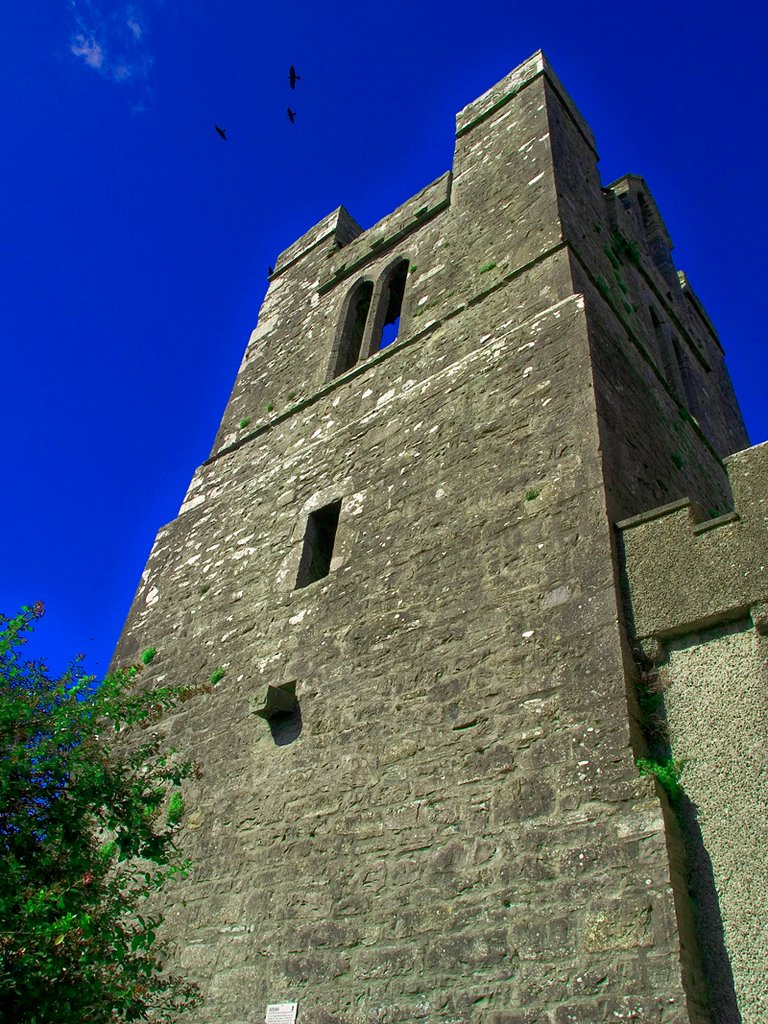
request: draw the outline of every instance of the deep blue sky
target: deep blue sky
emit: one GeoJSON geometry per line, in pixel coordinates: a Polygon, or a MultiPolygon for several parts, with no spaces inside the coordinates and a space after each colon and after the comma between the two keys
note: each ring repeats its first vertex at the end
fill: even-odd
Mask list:
{"type": "Polygon", "coordinates": [[[720,333],[753,443],[768,438],[762,305],[766,289],[766,24],[762,5],[652,2],[643,4],[406,2],[282,3],[235,0],[7,0],[0,11],[0,87],[4,113],[0,139],[4,213],[0,249],[0,334],[3,346],[1,611],[41,598],[48,608],[35,647],[58,670],[75,651],[87,651],[90,671],[104,673],[157,528],[174,517],[194,469],[207,455],[266,286],[266,267],[297,237],[342,202],[366,228],[451,166],[455,113],[541,46],[596,135],[604,183],[630,171],[645,175],[670,229],[678,267],[685,269],[720,333]],[[302,78],[294,95],[287,89],[287,70],[294,62],[302,78]],[[299,113],[293,127],[285,115],[289,101],[299,113]],[[213,131],[216,122],[229,131],[226,144],[213,131]]]}

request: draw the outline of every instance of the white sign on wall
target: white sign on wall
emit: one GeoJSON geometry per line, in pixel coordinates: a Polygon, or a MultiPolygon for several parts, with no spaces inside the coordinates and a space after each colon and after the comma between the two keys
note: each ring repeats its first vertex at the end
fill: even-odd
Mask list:
{"type": "Polygon", "coordinates": [[[296,1020],[298,1004],[296,1001],[291,1003],[269,1004],[266,1009],[265,1024],[295,1024],[296,1020]]]}

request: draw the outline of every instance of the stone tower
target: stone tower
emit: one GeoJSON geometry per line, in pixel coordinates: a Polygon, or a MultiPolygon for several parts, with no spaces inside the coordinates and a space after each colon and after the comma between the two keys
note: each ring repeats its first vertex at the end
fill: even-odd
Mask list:
{"type": "Polygon", "coordinates": [[[758,448],[726,459],[748,443],[714,330],[685,277],[674,269],[667,232],[644,180],[632,174],[602,188],[592,134],[540,52],[458,114],[453,169],[365,232],[341,207],[280,255],[210,457],[196,472],[178,517],[159,532],[115,657],[124,664],[154,645],[153,678],[200,682],[225,669],[213,692],[192,700],[166,725],[173,744],[199,760],[203,777],[189,787],[181,842],[195,869],[165,911],[177,968],[201,983],[207,1000],[199,1021],[249,1024],[264,1021],[267,1004],[298,1002],[299,1024],[403,1024],[407,1023],[582,1024],[632,1019],[667,1024],[765,1024],[768,943],[749,906],[766,909],[764,728],[768,718],[763,625],[767,453],[758,448]],[[675,757],[691,761],[676,789],[675,757]]]}

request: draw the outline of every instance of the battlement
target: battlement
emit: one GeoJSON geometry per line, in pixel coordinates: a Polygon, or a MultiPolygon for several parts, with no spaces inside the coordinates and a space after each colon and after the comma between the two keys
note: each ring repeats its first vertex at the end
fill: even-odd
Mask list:
{"type": "Polygon", "coordinates": [[[706,628],[713,624],[748,615],[751,609],[768,601],[768,442],[727,457],[724,461],[733,496],[733,509],[718,515],[716,510],[700,510],[688,498],[618,522],[628,592],[630,621],[636,638],[668,637],[706,628]]]}
{"type": "Polygon", "coordinates": [[[540,76],[545,76],[566,108],[573,121],[597,157],[597,151],[593,134],[553,70],[543,51],[539,50],[486,92],[466,106],[456,116],[456,137],[460,137],[488,119],[499,111],[524,87],[540,76]]]}
{"type": "Polygon", "coordinates": [[[343,253],[334,256],[330,262],[330,266],[318,284],[318,293],[322,295],[341,281],[360,271],[373,260],[402,242],[412,233],[450,205],[452,178],[452,172],[447,172],[410,199],[348,244],[343,253]]]}
{"type": "MultiPolygon", "coordinates": [[[[457,115],[453,167],[365,231],[342,206],[327,216],[279,255],[257,326],[251,336],[211,456],[223,454],[292,409],[321,394],[332,376],[368,364],[383,341],[382,323],[397,321],[397,342],[402,345],[456,316],[471,324],[470,310],[487,295],[505,292],[508,306],[519,323],[575,293],[586,293],[589,301],[614,320],[657,374],[650,387],[667,389],[670,401],[691,413],[719,457],[745,445],[746,439],[716,335],[688,285],[683,286],[670,257],[671,241],[645,181],[629,174],[603,189],[595,165],[597,158],[593,136],[540,50],[457,115]],[[396,283],[397,301],[391,300],[392,267],[408,265],[407,279],[396,283]]],[[[668,481],[664,466],[656,474],[657,484],[646,505],[681,496],[689,486],[698,501],[721,500],[706,494],[719,471],[704,467],[702,483],[668,481]]],[[[628,495],[617,503],[617,516],[640,510],[628,495]]]]}
{"type": "Polygon", "coordinates": [[[271,279],[284,272],[304,256],[318,247],[324,245],[326,250],[330,247],[330,251],[346,245],[360,234],[363,230],[342,205],[315,225],[278,256],[271,279]]]}

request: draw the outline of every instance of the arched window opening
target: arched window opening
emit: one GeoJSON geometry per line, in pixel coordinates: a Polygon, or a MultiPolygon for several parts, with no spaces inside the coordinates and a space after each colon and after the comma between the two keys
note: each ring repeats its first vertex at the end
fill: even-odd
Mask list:
{"type": "Polygon", "coordinates": [[[656,227],[654,223],[648,201],[642,192],[638,192],[637,198],[640,211],[643,228],[647,238],[650,240],[656,233],[656,227]]]}
{"type": "MultiPolygon", "coordinates": [[[[646,196],[642,193],[638,193],[638,202],[644,232],[653,262],[669,284],[679,285],[670,250],[671,245],[663,224],[646,196]]],[[[673,295],[669,294],[670,300],[673,295]]]]}
{"type": "Polygon", "coordinates": [[[384,311],[377,337],[374,337],[371,348],[372,352],[383,349],[392,344],[398,337],[402,306],[409,266],[409,260],[402,260],[390,271],[382,293],[381,301],[384,311]]]}
{"type": "Polygon", "coordinates": [[[354,291],[348,306],[333,370],[331,377],[335,377],[347,371],[357,363],[359,358],[361,345],[370,308],[373,292],[373,283],[365,280],[354,291]]]}

